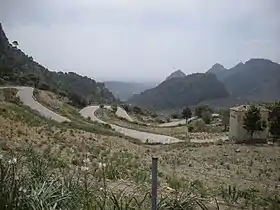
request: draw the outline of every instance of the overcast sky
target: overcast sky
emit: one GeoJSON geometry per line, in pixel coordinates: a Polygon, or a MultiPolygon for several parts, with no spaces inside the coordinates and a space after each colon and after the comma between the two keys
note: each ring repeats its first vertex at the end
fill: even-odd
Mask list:
{"type": "Polygon", "coordinates": [[[100,80],[120,80],[147,81],[163,79],[174,70],[181,69],[184,73],[199,72],[204,72],[217,62],[229,68],[241,61],[245,61],[251,58],[266,58],[280,63],[280,0],[126,0],[0,0],[0,19],[10,41],[17,40],[21,49],[40,63],[52,70],[61,71],[73,71],[100,80]]]}

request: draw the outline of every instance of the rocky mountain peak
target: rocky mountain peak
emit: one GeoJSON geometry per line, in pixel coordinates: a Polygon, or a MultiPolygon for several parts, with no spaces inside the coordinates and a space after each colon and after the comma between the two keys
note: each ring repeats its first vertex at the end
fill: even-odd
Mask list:
{"type": "Polygon", "coordinates": [[[169,75],[166,79],[167,80],[174,78],[179,78],[186,77],[186,74],[181,71],[182,70],[178,70],[174,72],[169,75]]]}
{"type": "Polygon", "coordinates": [[[233,67],[234,68],[238,68],[243,66],[245,64],[243,62],[239,62],[238,64],[233,67]]]}
{"type": "Polygon", "coordinates": [[[2,49],[8,45],[9,45],[8,39],[2,27],[1,21],[0,23],[0,49],[2,49]]]}
{"type": "Polygon", "coordinates": [[[212,73],[216,73],[222,71],[227,69],[225,68],[224,67],[224,66],[218,63],[214,64],[207,72],[212,73]]]}
{"type": "Polygon", "coordinates": [[[269,64],[274,63],[272,61],[268,59],[258,58],[253,58],[249,60],[244,64],[250,64],[248,65],[255,64],[253,65],[264,64],[269,64]]]}

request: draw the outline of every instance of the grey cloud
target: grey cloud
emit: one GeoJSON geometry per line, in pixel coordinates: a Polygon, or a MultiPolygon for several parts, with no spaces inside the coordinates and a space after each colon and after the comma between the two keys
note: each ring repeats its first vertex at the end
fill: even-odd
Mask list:
{"type": "Polygon", "coordinates": [[[22,49],[44,65],[56,70],[75,71],[95,78],[147,80],[162,79],[173,70],[179,68],[187,73],[207,70],[212,65],[217,62],[229,67],[255,56],[267,58],[280,62],[279,52],[280,40],[280,5],[278,0],[231,0],[227,1],[221,0],[210,1],[198,0],[187,1],[183,0],[174,1],[166,0],[140,0],[136,1],[126,0],[58,0],[39,1],[35,0],[18,1],[14,0],[0,0],[0,17],[10,38],[18,40],[22,49]]]}

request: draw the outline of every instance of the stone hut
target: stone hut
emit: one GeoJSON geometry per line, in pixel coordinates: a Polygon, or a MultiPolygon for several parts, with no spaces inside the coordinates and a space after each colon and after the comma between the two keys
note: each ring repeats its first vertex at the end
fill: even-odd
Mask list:
{"type": "MultiPolygon", "coordinates": [[[[230,113],[229,132],[229,139],[238,142],[242,142],[247,140],[250,139],[250,135],[243,127],[243,119],[245,115],[245,113],[248,109],[250,105],[243,105],[239,106],[230,108],[230,113]]],[[[254,132],[253,138],[255,139],[262,140],[266,140],[268,137],[268,127],[263,130],[264,131],[254,132]]],[[[262,120],[268,122],[269,110],[263,107],[259,107],[260,109],[262,120]]]]}

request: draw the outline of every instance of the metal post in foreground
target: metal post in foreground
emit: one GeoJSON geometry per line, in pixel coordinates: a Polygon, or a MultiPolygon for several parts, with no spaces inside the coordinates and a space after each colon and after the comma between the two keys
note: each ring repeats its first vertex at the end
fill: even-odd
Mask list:
{"type": "Polygon", "coordinates": [[[158,159],[157,157],[153,157],[152,160],[152,189],[151,204],[152,202],[151,208],[152,210],[156,210],[157,208],[157,165],[158,159]]]}

